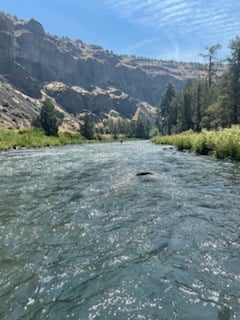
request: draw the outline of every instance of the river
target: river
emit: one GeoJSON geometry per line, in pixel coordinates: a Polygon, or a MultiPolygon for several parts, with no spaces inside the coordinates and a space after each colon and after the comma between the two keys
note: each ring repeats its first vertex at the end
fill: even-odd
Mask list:
{"type": "Polygon", "coordinates": [[[30,150],[16,150],[0,154],[0,320],[36,320],[40,319],[63,320],[68,319],[91,320],[95,319],[140,320],[225,320],[240,319],[240,164],[228,161],[217,161],[213,158],[178,152],[170,147],[155,145],[147,141],[90,144],[30,150]],[[139,176],[135,174],[148,170],[153,175],[139,176]]]}

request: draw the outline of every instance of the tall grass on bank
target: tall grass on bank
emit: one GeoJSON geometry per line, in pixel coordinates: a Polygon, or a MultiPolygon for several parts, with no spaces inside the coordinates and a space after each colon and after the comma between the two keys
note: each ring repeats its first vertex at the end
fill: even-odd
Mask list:
{"type": "Polygon", "coordinates": [[[97,135],[94,140],[88,140],[86,139],[78,133],[60,133],[57,137],[53,136],[49,136],[45,135],[43,131],[40,129],[35,128],[19,130],[20,131],[14,130],[9,130],[4,128],[0,128],[0,150],[8,150],[14,148],[29,148],[40,147],[55,146],[71,144],[91,143],[100,142],[115,142],[120,140],[118,139],[124,140],[122,141],[129,140],[137,140],[135,139],[127,138],[122,136],[115,138],[110,135],[97,135]]]}
{"type": "Polygon", "coordinates": [[[188,150],[198,153],[196,154],[206,155],[210,154],[214,156],[219,159],[223,159],[227,158],[240,161],[240,126],[235,125],[230,128],[226,128],[218,131],[210,131],[204,130],[200,133],[195,133],[192,131],[188,131],[181,134],[168,136],[157,136],[152,138],[151,141],[158,144],[162,144],[175,145],[178,150],[188,150]]]}
{"type": "Polygon", "coordinates": [[[8,130],[0,127],[0,150],[7,150],[13,148],[24,147],[28,148],[39,147],[53,146],[57,146],[65,144],[74,144],[86,142],[86,140],[80,134],[76,133],[60,133],[58,137],[50,136],[46,136],[42,130],[38,129],[26,129],[18,131],[12,130],[8,130]]]}

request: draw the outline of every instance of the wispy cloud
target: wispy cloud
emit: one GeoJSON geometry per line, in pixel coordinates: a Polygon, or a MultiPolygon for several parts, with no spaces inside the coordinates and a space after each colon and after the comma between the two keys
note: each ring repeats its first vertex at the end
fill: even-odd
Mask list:
{"type": "Polygon", "coordinates": [[[134,23],[150,28],[161,31],[164,30],[170,30],[176,34],[181,35],[188,33],[190,33],[194,36],[200,36],[204,40],[216,42],[216,41],[225,42],[235,36],[240,30],[240,2],[235,1],[234,4],[229,0],[158,0],[104,0],[105,4],[118,15],[129,20],[134,23]]]}

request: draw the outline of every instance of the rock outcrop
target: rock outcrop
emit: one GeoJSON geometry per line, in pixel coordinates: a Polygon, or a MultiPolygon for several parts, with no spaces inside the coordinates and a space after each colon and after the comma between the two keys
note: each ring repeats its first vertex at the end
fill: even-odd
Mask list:
{"type": "Polygon", "coordinates": [[[132,119],[135,115],[135,118],[141,111],[144,118],[148,118],[151,122],[156,113],[156,109],[147,103],[134,98],[118,89],[111,87],[104,89],[92,86],[89,90],[84,89],[78,86],[68,86],[60,82],[53,82],[48,84],[44,87],[44,91],[50,96],[54,98],[56,102],[62,106],[64,110],[70,113],[76,114],[84,112],[88,110],[101,118],[102,117],[114,110],[124,118],[132,119]]]}

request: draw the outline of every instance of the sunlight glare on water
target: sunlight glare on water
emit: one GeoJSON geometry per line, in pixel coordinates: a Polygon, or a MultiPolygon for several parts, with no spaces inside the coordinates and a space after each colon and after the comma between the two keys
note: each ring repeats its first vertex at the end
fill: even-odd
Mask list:
{"type": "Polygon", "coordinates": [[[217,161],[212,158],[181,153],[172,148],[154,145],[149,142],[132,142],[99,144],[4,152],[0,153],[0,245],[0,319],[6,320],[31,319],[79,319],[83,320],[104,319],[136,319],[225,320],[240,319],[240,167],[238,163],[217,161]],[[144,176],[135,176],[144,170],[153,174],[144,176]]]}

